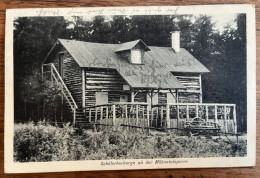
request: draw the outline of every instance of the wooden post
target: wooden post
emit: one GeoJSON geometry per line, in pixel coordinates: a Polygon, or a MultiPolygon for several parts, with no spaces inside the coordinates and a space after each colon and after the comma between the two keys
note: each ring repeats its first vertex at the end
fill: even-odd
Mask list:
{"type": "Polygon", "coordinates": [[[100,123],[104,123],[102,122],[103,118],[103,107],[101,105],[100,116],[100,123]]]}
{"type": "Polygon", "coordinates": [[[189,105],[186,105],[186,121],[190,120],[189,119],[189,105]]]}
{"type": "Polygon", "coordinates": [[[134,98],[135,94],[134,96],[134,91],[132,91],[131,94],[131,102],[134,103],[134,98]]]}
{"type": "Polygon", "coordinates": [[[176,105],[177,111],[177,132],[179,128],[179,118],[180,120],[179,111],[179,105],[178,104],[176,105]]]}
{"type": "Polygon", "coordinates": [[[199,117],[198,109],[198,105],[195,105],[196,115],[196,117],[199,117]]]}
{"type": "Polygon", "coordinates": [[[96,106],[95,111],[95,124],[97,121],[97,110],[98,108],[96,106]]]}
{"type": "Polygon", "coordinates": [[[227,117],[226,108],[226,104],[224,107],[224,122],[225,132],[227,132],[227,117]]]}
{"type": "Polygon", "coordinates": [[[150,94],[151,100],[151,107],[152,109],[153,101],[153,90],[151,90],[151,96],[150,94]]]}
{"type": "Polygon", "coordinates": [[[51,82],[53,85],[53,66],[51,66],[51,82]]]}
{"type": "Polygon", "coordinates": [[[106,127],[106,132],[108,127],[108,125],[107,127],[108,123],[108,119],[109,115],[108,106],[106,106],[106,123],[105,121],[106,127]]]}
{"type": "Polygon", "coordinates": [[[74,107],[73,112],[73,126],[75,126],[76,120],[76,109],[74,107]]]}
{"type": "Polygon", "coordinates": [[[206,112],[205,110],[206,114],[206,118],[205,119],[207,123],[208,119],[208,105],[205,105],[206,112]]]}
{"type": "Polygon", "coordinates": [[[86,101],[85,99],[85,97],[86,99],[85,94],[86,96],[85,91],[86,84],[85,79],[86,75],[85,74],[85,70],[86,69],[82,68],[82,106],[84,109],[86,101]]]}
{"type": "MultiPolygon", "coordinates": [[[[150,95],[151,99],[151,107],[150,105],[151,109],[150,107],[151,111],[151,126],[153,122],[153,90],[151,90],[151,97],[150,95]]],[[[149,113],[148,112],[148,114],[149,114],[149,113]]]]}
{"type": "Polygon", "coordinates": [[[176,89],[176,103],[180,102],[179,101],[178,99],[179,99],[178,89],[176,89]]]}
{"type": "Polygon", "coordinates": [[[94,127],[94,132],[98,131],[97,130],[96,128],[97,118],[97,106],[95,109],[95,114],[94,127]]]}
{"type": "Polygon", "coordinates": [[[150,122],[149,121],[149,105],[147,105],[147,125],[148,129],[147,127],[147,132],[149,133],[150,122]]]}
{"type": "Polygon", "coordinates": [[[113,115],[112,122],[113,127],[115,128],[116,116],[116,110],[115,105],[116,104],[112,105],[112,111],[113,115]]]}
{"type": "Polygon", "coordinates": [[[201,75],[200,73],[199,77],[200,91],[200,92],[199,98],[200,96],[199,100],[200,98],[200,103],[202,103],[202,84],[201,75]]]}
{"type": "MultiPolygon", "coordinates": [[[[134,125],[138,126],[138,118],[139,120],[138,111],[138,105],[136,103],[136,124],[134,125]]],[[[136,130],[137,130],[137,129],[136,128],[136,130]]]]}
{"type": "Polygon", "coordinates": [[[131,125],[132,114],[132,110],[133,106],[131,105],[129,105],[130,107],[128,121],[128,126],[129,124],[128,128],[129,132],[131,130],[130,123],[131,125]]]}
{"type": "Polygon", "coordinates": [[[236,111],[236,105],[234,105],[233,108],[233,113],[234,127],[234,131],[236,135],[237,133],[237,124],[236,111]]]}
{"type": "MultiPolygon", "coordinates": [[[[151,127],[153,123],[153,117],[154,119],[153,112],[153,107],[151,107],[151,127]]],[[[147,109],[147,111],[148,111],[148,110],[147,109]]],[[[149,116],[149,113],[148,114],[149,116]]]]}
{"type": "Polygon", "coordinates": [[[170,128],[170,107],[168,103],[166,106],[166,131],[169,132],[169,129],[167,128],[170,128]]]}
{"type": "Polygon", "coordinates": [[[218,120],[217,115],[217,105],[215,105],[215,122],[217,123],[218,120]]]}
{"type": "MultiPolygon", "coordinates": [[[[128,108],[126,103],[125,108],[125,123],[123,124],[128,125],[129,125],[128,120],[128,113],[127,108],[128,108]]],[[[126,126],[127,130],[129,130],[129,126],[126,126]]]]}
{"type": "Polygon", "coordinates": [[[158,107],[156,107],[155,110],[156,110],[155,121],[155,126],[157,129],[158,122],[157,124],[158,121],[158,116],[159,118],[158,114],[159,115],[158,111],[158,107]]]}
{"type": "Polygon", "coordinates": [[[63,116],[64,112],[63,111],[64,99],[62,98],[64,98],[62,94],[61,99],[61,121],[63,121],[63,116]]]}
{"type": "Polygon", "coordinates": [[[142,106],[143,114],[143,120],[145,120],[145,113],[144,106],[142,106]]]}
{"type": "Polygon", "coordinates": [[[89,122],[91,122],[91,107],[89,110],[89,122]]]}
{"type": "Polygon", "coordinates": [[[160,126],[162,130],[163,128],[162,122],[163,120],[163,106],[161,106],[161,116],[160,121],[161,125],[160,126]]]}
{"type": "Polygon", "coordinates": [[[42,79],[43,81],[44,71],[44,63],[42,63],[41,68],[42,75],[42,79]]]}

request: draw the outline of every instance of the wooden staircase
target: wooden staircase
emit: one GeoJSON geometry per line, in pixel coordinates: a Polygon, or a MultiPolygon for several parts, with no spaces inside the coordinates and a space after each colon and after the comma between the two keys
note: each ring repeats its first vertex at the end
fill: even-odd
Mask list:
{"type": "Polygon", "coordinates": [[[84,111],[82,110],[84,109],[79,108],[76,103],[74,99],[59,73],[54,65],[55,64],[49,63],[51,64],[44,64],[43,66],[43,73],[51,73],[50,78],[51,76],[50,80],[57,83],[57,84],[61,85],[62,89],[62,92],[65,99],[65,109],[70,109],[70,113],[72,114],[73,118],[73,125],[75,126],[76,122],[77,124],[86,123],[87,121],[84,111]],[[44,71],[45,68],[46,69],[46,68],[48,69],[44,71]]]}

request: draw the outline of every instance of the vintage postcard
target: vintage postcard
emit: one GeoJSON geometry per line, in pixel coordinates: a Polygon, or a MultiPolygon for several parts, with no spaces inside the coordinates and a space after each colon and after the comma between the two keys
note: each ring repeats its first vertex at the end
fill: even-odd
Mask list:
{"type": "Polygon", "coordinates": [[[10,9],[6,11],[5,78],[5,173],[75,171],[141,169],[184,168],[207,167],[242,167],[255,165],[256,145],[256,61],[255,11],[253,5],[213,5],[209,6],[113,7],[76,8],[10,9]]]}

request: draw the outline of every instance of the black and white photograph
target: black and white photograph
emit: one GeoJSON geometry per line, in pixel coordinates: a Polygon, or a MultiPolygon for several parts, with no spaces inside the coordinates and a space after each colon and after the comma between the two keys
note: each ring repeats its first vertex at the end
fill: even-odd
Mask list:
{"type": "MultiPolygon", "coordinates": [[[[11,102],[13,118],[5,118],[6,122],[11,122],[10,139],[12,154],[8,157],[12,163],[63,163],[84,164],[80,161],[88,161],[86,165],[93,163],[101,167],[96,168],[85,166],[85,170],[122,169],[138,169],[152,165],[150,168],[163,167],[189,167],[189,158],[194,158],[217,160],[216,166],[225,167],[225,163],[219,160],[242,158],[251,158],[250,166],[255,158],[249,155],[249,145],[254,146],[255,140],[249,143],[249,136],[254,140],[255,113],[249,112],[248,94],[255,86],[249,84],[249,76],[256,75],[249,68],[249,61],[255,61],[254,56],[249,60],[248,52],[256,47],[249,44],[248,12],[232,12],[219,9],[218,13],[212,13],[187,11],[179,13],[183,7],[168,8],[164,7],[136,8],[122,8],[89,8],[87,13],[81,9],[80,13],[60,10],[36,9],[34,15],[17,15],[10,19],[11,30],[10,55],[12,55],[12,75],[11,102]]],[[[240,166],[246,166],[245,162],[240,166]]]]}

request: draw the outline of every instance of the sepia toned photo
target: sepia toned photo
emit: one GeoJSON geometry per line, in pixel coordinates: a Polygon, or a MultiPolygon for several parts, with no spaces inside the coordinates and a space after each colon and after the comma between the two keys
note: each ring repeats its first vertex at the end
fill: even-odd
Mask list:
{"type": "MultiPolygon", "coordinates": [[[[85,169],[77,167],[58,169],[45,169],[51,171],[125,169],[132,169],[164,167],[194,167],[194,158],[216,159],[216,165],[212,160],[212,167],[225,166],[219,160],[251,159],[238,166],[250,166],[254,162],[255,152],[248,153],[248,149],[254,151],[255,137],[255,113],[248,110],[249,104],[253,107],[251,111],[255,110],[255,98],[248,103],[249,92],[255,89],[255,81],[247,77],[256,75],[254,70],[248,71],[250,64],[255,68],[254,48],[254,36],[248,36],[249,23],[248,6],[241,6],[248,10],[220,11],[216,13],[199,13],[193,9],[184,13],[180,10],[184,7],[104,8],[91,8],[81,9],[77,12],[61,9],[37,9],[30,15],[18,15],[8,20],[12,30],[10,37],[12,49],[9,53],[12,57],[12,90],[12,118],[5,116],[5,122],[12,122],[5,141],[12,150],[8,157],[10,164],[42,164],[46,163],[63,164],[85,164],[85,169]],[[99,166],[90,169],[90,164],[99,166]],[[253,51],[249,60],[249,50],[253,51]]],[[[37,168],[28,172],[38,172],[37,168]]],[[[8,14],[15,13],[12,9],[8,14]]],[[[26,169],[18,172],[27,172],[26,169]]],[[[11,59],[6,57],[7,62],[11,59]]]]}

